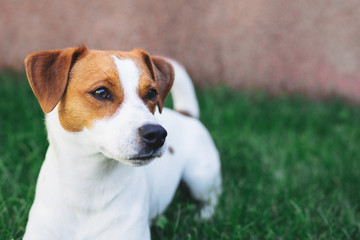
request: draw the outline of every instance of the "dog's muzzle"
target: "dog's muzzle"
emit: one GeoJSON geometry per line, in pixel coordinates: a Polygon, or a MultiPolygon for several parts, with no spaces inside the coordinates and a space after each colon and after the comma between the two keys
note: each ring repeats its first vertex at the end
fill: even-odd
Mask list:
{"type": "Polygon", "coordinates": [[[147,148],[155,151],[156,150],[163,146],[167,135],[167,132],[162,126],[154,124],[147,124],[145,125],[144,125],[138,129],[140,137],[145,144],[147,148]]]}

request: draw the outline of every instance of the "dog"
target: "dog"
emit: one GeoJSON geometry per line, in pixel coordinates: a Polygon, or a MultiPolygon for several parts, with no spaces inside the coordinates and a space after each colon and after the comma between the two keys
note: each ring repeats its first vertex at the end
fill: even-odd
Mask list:
{"type": "Polygon", "coordinates": [[[25,60],[26,71],[29,83],[44,112],[49,144],[45,159],[39,174],[34,201],[30,211],[24,239],[29,240],[70,239],[74,240],[109,239],[145,240],[150,238],[150,226],[153,219],[164,211],[171,201],[181,179],[185,182],[194,198],[202,203],[199,216],[206,220],[213,216],[221,190],[221,176],[219,155],[211,136],[199,120],[199,109],[191,79],[184,68],[174,60],[151,56],[145,50],[135,49],[131,52],[90,50],[85,45],[81,47],[31,53],[25,60]],[[175,110],[163,108],[164,102],[171,89],[175,110]]]}

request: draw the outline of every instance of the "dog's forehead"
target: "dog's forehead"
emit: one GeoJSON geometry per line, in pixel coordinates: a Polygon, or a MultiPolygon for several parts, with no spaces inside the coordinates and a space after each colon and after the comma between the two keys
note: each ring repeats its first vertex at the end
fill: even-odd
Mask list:
{"type": "MultiPolygon", "coordinates": [[[[93,50],[89,50],[86,55],[79,60],[74,66],[71,75],[89,75],[92,79],[99,78],[103,78],[104,75],[110,79],[116,80],[120,77],[126,78],[131,72],[133,76],[142,77],[147,77],[151,78],[151,74],[141,55],[137,52],[108,51],[93,50]],[[138,74],[134,74],[137,70],[138,74]]],[[[128,77],[127,81],[131,80],[128,77]]]]}
{"type": "Polygon", "coordinates": [[[117,58],[116,56],[112,56],[114,60],[119,76],[125,95],[128,95],[132,93],[136,93],[139,86],[140,74],[139,68],[136,65],[133,60],[128,58],[122,59],[117,58]]]}

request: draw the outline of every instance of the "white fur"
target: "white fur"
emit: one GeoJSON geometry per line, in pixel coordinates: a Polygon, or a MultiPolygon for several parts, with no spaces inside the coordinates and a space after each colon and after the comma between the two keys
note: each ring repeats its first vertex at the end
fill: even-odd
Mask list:
{"type": "Polygon", "coordinates": [[[201,212],[202,218],[208,218],[212,216],[221,188],[220,163],[217,150],[207,130],[197,119],[187,117],[169,109],[163,109],[163,113],[152,115],[136,94],[136,89],[139,79],[139,70],[133,61],[127,59],[121,60],[113,57],[126,95],[124,102],[114,115],[108,118],[99,120],[90,128],[77,133],[72,133],[63,129],[59,121],[57,106],[51,113],[46,115],[46,124],[48,132],[49,147],[38,179],[34,203],[31,209],[24,239],[28,240],[69,239],[77,240],[98,239],[110,239],[145,240],[150,238],[149,226],[152,219],[164,211],[172,199],[180,180],[183,179],[189,186],[194,197],[205,204],[201,212]],[[135,164],[128,159],[138,151],[137,129],[145,123],[159,123],[168,131],[167,144],[174,149],[174,154],[166,150],[166,146],[162,147],[158,154],[163,156],[156,159],[150,164],[140,167],[128,166],[135,164]]]}

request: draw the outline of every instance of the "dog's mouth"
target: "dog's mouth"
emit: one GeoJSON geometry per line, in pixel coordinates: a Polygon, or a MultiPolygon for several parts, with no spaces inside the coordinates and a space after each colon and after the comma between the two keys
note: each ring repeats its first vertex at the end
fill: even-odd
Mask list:
{"type": "Polygon", "coordinates": [[[140,160],[145,161],[154,159],[154,158],[159,156],[155,155],[135,155],[137,156],[130,157],[129,160],[140,160]]]}
{"type": "Polygon", "coordinates": [[[160,157],[163,155],[163,150],[161,149],[146,151],[144,150],[125,157],[120,156],[120,157],[113,154],[108,154],[110,153],[104,150],[106,149],[102,149],[102,154],[106,156],[108,158],[116,160],[121,162],[127,165],[134,166],[143,166],[148,164],[154,160],[155,158],[160,157]]]}
{"type": "Polygon", "coordinates": [[[147,164],[154,160],[156,157],[160,157],[162,155],[160,154],[138,154],[140,155],[135,155],[128,158],[128,160],[136,166],[142,166],[147,164]]]}

